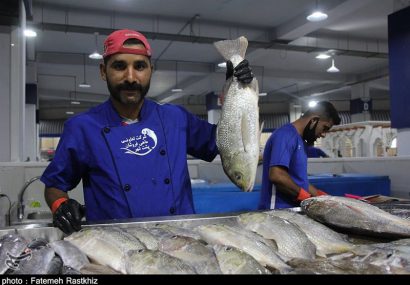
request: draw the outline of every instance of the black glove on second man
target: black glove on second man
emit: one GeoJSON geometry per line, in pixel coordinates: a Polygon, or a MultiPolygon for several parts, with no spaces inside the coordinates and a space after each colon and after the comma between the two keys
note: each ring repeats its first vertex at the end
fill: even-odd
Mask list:
{"type": "Polygon", "coordinates": [[[253,75],[251,67],[249,66],[249,62],[245,59],[242,61],[234,68],[232,63],[229,59],[226,64],[227,67],[226,78],[227,79],[228,79],[233,76],[234,76],[238,79],[237,80],[244,84],[248,84],[252,82],[254,75],[253,75]]]}
{"type": "Polygon", "coordinates": [[[76,200],[72,199],[68,199],[59,206],[53,215],[53,221],[54,225],[61,229],[65,234],[71,234],[72,232],[81,230],[81,221],[85,214],[85,206],[79,204],[76,200]]]}

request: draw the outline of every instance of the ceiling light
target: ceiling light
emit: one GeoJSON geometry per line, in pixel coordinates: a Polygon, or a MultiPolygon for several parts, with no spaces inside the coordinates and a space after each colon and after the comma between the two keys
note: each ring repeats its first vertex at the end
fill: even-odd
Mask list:
{"type": "Polygon", "coordinates": [[[267,93],[266,92],[263,92],[259,93],[259,96],[267,96],[267,93]]]}
{"type": "Polygon", "coordinates": [[[170,90],[172,91],[170,92],[180,92],[184,91],[180,88],[175,88],[170,90]]]}
{"type": "Polygon", "coordinates": [[[91,85],[84,82],[85,83],[81,83],[77,86],[79,87],[82,88],[90,88],[91,86],[91,85]]]}
{"type": "Polygon", "coordinates": [[[327,72],[332,73],[336,73],[341,71],[336,67],[335,67],[334,63],[334,59],[332,59],[332,65],[328,70],[327,68],[327,72]]]}
{"type": "Polygon", "coordinates": [[[97,52],[99,51],[96,51],[92,53],[89,55],[89,58],[94,59],[102,59],[103,57],[102,55],[97,52]]]}
{"type": "Polygon", "coordinates": [[[34,30],[30,29],[25,29],[24,31],[24,35],[27,37],[36,37],[37,35],[37,34],[34,30]]]}
{"type": "Polygon", "coordinates": [[[308,104],[309,107],[311,108],[316,106],[317,105],[317,101],[310,101],[308,104]]]}
{"type": "Polygon", "coordinates": [[[308,15],[306,19],[309,21],[313,22],[317,22],[325,20],[328,18],[328,15],[318,10],[316,12],[315,10],[312,14],[308,15]]]}
{"type": "Polygon", "coordinates": [[[89,54],[89,58],[94,59],[102,59],[103,57],[98,51],[98,34],[100,33],[96,32],[94,33],[95,37],[95,51],[93,53],[89,54]]]}
{"type": "Polygon", "coordinates": [[[315,57],[317,58],[315,59],[327,59],[331,57],[331,56],[325,53],[321,53],[315,57]]]}
{"type": "Polygon", "coordinates": [[[79,105],[82,103],[78,101],[71,101],[71,104],[74,105],[79,105]]]}
{"type": "Polygon", "coordinates": [[[222,62],[218,64],[218,67],[222,68],[226,68],[226,62],[222,62]]]}
{"type": "Polygon", "coordinates": [[[68,115],[72,115],[75,113],[72,111],[66,111],[65,113],[68,115]]]}

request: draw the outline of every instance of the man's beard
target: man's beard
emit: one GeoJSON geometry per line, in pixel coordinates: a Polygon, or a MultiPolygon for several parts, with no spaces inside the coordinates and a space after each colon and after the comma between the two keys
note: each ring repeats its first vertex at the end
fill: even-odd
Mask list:
{"type": "Polygon", "coordinates": [[[107,86],[110,93],[113,99],[123,104],[133,104],[137,105],[137,104],[141,103],[145,96],[148,92],[150,87],[150,81],[144,86],[135,82],[132,84],[125,82],[121,84],[115,85],[111,84],[107,77],[107,86]],[[129,96],[126,94],[121,94],[121,91],[137,91],[135,95],[133,96],[129,96]]]}
{"type": "Polygon", "coordinates": [[[316,140],[317,139],[316,135],[316,131],[317,125],[319,121],[317,119],[315,125],[314,124],[313,128],[310,128],[312,124],[312,119],[306,126],[304,129],[302,138],[306,141],[308,145],[312,145],[316,140]]]}

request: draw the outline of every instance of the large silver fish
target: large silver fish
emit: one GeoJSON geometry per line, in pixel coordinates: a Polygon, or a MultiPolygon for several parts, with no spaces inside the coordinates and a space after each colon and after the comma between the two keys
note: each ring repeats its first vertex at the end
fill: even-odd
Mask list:
{"type": "Polygon", "coordinates": [[[101,265],[105,265],[110,267],[115,270],[125,274],[126,272],[125,256],[128,251],[146,249],[145,245],[140,242],[137,238],[119,228],[113,227],[98,227],[92,228],[88,227],[78,232],[77,231],[64,239],[68,241],[77,247],[87,255],[90,260],[101,265]]]}
{"type": "Polygon", "coordinates": [[[213,247],[215,253],[221,270],[223,274],[271,274],[268,270],[259,263],[253,257],[246,253],[234,247],[227,246],[216,244],[213,247]]]}
{"type": "Polygon", "coordinates": [[[309,240],[307,235],[295,224],[285,219],[275,216],[268,215],[260,212],[249,212],[240,215],[237,217],[240,225],[247,229],[257,233],[266,239],[271,239],[276,242],[280,256],[286,261],[292,258],[314,259],[316,254],[316,246],[309,240]]]}
{"type": "Polygon", "coordinates": [[[139,250],[131,250],[127,252],[125,257],[126,271],[127,274],[196,274],[195,270],[190,266],[186,264],[181,260],[158,250],[141,249],[139,250]]]}
{"type": "Polygon", "coordinates": [[[90,263],[87,257],[84,252],[83,252],[77,247],[73,244],[67,241],[63,240],[58,240],[50,243],[50,247],[55,251],[58,256],[60,256],[64,264],[64,266],[69,267],[78,271],[85,265],[90,263]]]}
{"type": "Polygon", "coordinates": [[[171,237],[163,237],[160,241],[158,245],[158,249],[163,252],[180,259],[195,269],[198,274],[221,274],[221,272],[213,249],[207,246],[201,241],[190,237],[175,235],[171,237]]]}
{"type": "Polygon", "coordinates": [[[316,254],[320,256],[325,257],[331,254],[342,253],[348,251],[352,251],[355,247],[355,245],[347,241],[342,235],[337,232],[332,230],[324,225],[304,215],[295,212],[284,210],[276,210],[267,212],[268,215],[271,215],[286,219],[299,226],[299,227],[307,236],[313,243],[316,247],[316,254]]]}
{"type": "Polygon", "coordinates": [[[307,199],[301,202],[301,206],[304,212],[310,217],[320,222],[348,230],[354,232],[366,234],[375,235],[386,237],[410,237],[410,221],[390,214],[376,207],[365,202],[349,198],[332,196],[326,195],[307,199]]]}
{"type": "MultiPolygon", "coordinates": [[[[252,191],[254,185],[259,155],[259,140],[260,136],[259,131],[258,84],[255,77],[250,84],[245,84],[238,82],[234,75],[225,84],[223,92],[224,98],[221,114],[217,129],[217,137],[216,142],[219,150],[224,171],[231,181],[243,191],[252,191]]],[[[235,40],[224,40],[213,43],[217,49],[224,58],[231,61],[235,67],[244,59],[248,43],[246,37],[241,37],[235,40]]]]}
{"type": "Polygon", "coordinates": [[[28,245],[28,241],[23,237],[17,234],[8,234],[0,237],[0,274],[4,274],[7,270],[11,269],[15,269],[18,264],[19,259],[20,255],[24,252],[28,245]]]}
{"type": "Polygon", "coordinates": [[[282,273],[288,272],[290,268],[266,242],[265,239],[258,235],[239,226],[230,226],[222,224],[210,224],[198,226],[196,229],[201,236],[203,240],[210,244],[214,245],[217,244],[231,246],[241,250],[250,255],[260,263],[261,265],[266,266],[282,273]]]}

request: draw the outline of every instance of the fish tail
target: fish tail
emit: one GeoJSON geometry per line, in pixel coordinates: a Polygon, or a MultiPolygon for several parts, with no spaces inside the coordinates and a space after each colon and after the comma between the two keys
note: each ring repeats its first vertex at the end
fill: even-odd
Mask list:
{"type": "MultiPolygon", "coordinates": [[[[243,60],[248,46],[248,42],[246,38],[242,36],[238,38],[234,40],[225,40],[219,41],[214,43],[214,45],[219,52],[224,58],[226,60],[230,60],[232,61],[233,56],[240,56],[243,60]]],[[[233,62],[234,66],[236,66],[240,61],[236,62],[233,62]]]]}

